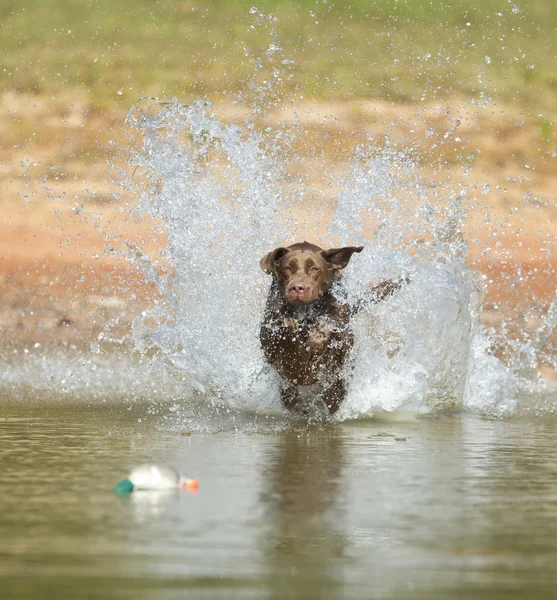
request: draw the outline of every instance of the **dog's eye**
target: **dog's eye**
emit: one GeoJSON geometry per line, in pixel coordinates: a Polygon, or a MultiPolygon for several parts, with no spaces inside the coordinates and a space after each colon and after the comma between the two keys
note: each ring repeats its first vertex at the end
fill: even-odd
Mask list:
{"type": "Polygon", "coordinates": [[[310,268],[310,273],[313,273],[318,272],[321,270],[318,267],[314,266],[310,268]]]}
{"type": "Polygon", "coordinates": [[[290,272],[292,271],[292,267],[288,265],[284,267],[284,271],[286,272],[290,272]]]}

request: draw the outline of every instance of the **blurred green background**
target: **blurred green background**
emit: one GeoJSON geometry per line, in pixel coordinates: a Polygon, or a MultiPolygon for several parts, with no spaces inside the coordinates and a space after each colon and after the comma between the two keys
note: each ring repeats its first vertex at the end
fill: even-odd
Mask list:
{"type": "Polygon", "coordinates": [[[428,0],[305,0],[274,2],[255,0],[117,0],[4,0],[0,6],[1,47],[0,89],[42,95],[78,90],[92,105],[107,107],[125,100],[126,105],[142,96],[224,96],[243,91],[249,101],[250,88],[266,86],[279,96],[291,93],[314,99],[340,99],[349,96],[421,104],[444,98],[472,97],[481,102],[485,96],[512,105],[527,105],[548,115],[554,109],[557,96],[557,3],[553,0],[466,0],[456,1],[428,0]]]}

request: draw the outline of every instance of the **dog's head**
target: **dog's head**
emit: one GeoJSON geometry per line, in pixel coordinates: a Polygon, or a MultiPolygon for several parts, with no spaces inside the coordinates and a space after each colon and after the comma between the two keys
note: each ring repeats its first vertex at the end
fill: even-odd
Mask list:
{"type": "Polygon", "coordinates": [[[313,244],[304,242],[285,247],[279,247],[265,255],[260,261],[260,266],[265,273],[270,274],[276,279],[285,298],[290,304],[309,304],[319,299],[329,288],[337,272],[347,266],[353,253],[362,251],[363,246],[352,246],[325,250],[313,244]]]}

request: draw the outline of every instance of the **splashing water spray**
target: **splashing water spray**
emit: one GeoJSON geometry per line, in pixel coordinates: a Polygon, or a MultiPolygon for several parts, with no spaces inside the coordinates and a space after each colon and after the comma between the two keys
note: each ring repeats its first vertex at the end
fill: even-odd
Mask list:
{"type": "MultiPolygon", "coordinates": [[[[133,107],[126,123],[141,135],[142,144],[132,157],[132,164],[145,171],[150,185],[141,189],[140,212],[162,218],[169,238],[165,256],[174,267],[174,279],[164,283],[165,301],[157,303],[134,324],[134,342],[143,351],[155,347],[164,364],[186,381],[190,394],[184,401],[260,411],[280,408],[276,376],[263,361],[257,335],[268,284],[258,267],[258,259],[281,242],[310,238],[312,232],[291,217],[304,210],[324,215],[317,202],[280,184],[283,169],[278,153],[265,152],[262,137],[245,128],[220,122],[207,101],[198,101],[187,107],[174,100],[133,107]],[[160,323],[155,330],[144,325],[147,318],[160,323]]],[[[336,418],[343,419],[402,409],[415,412],[460,408],[500,414],[512,411],[517,404],[518,370],[499,361],[490,350],[491,341],[479,323],[482,293],[479,277],[466,267],[467,247],[461,231],[466,192],[429,195],[427,185],[418,178],[416,162],[406,153],[371,145],[357,148],[351,171],[339,185],[336,209],[314,226],[320,238],[334,240],[334,245],[365,245],[365,249],[346,271],[347,295],[359,298],[371,284],[408,272],[413,282],[390,301],[370,308],[356,317],[352,372],[347,398],[336,418]],[[365,232],[372,224],[373,236],[365,232]]],[[[554,326],[551,318],[524,352],[534,354],[554,326]]]]}

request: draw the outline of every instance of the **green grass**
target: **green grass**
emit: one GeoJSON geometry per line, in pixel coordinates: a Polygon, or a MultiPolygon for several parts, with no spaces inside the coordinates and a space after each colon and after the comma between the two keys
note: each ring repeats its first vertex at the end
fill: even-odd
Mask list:
{"type": "Polygon", "coordinates": [[[245,102],[254,102],[259,88],[270,88],[265,97],[324,99],[366,97],[405,103],[430,104],[449,98],[473,99],[480,104],[487,98],[539,111],[541,119],[551,119],[557,98],[557,2],[553,0],[516,0],[520,13],[513,10],[514,2],[506,0],[462,0],[455,2],[436,0],[354,0],[338,1],[198,0],[4,0],[0,7],[0,90],[15,90],[22,93],[57,95],[77,91],[96,106],[129,105],[141,96],[178,96],[186,101],[195,95],[217,99],[242,93],[245,102]],[[249,13],[253,5],[262,13],[249,13]],[[281,50],[268,50],[273,43],[281,50]],[[272,12],[276,20],[264,17],[272,12]]]}

